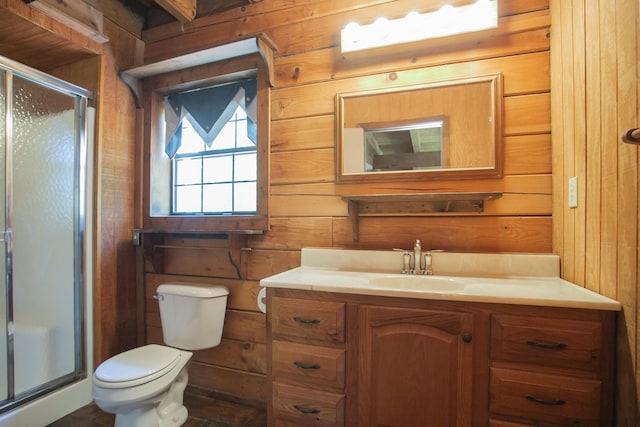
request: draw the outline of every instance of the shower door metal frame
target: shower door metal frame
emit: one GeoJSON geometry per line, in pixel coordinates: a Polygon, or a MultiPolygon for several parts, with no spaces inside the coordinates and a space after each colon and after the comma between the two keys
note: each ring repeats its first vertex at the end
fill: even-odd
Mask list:
{"type": "Polygon", "coordinates": [[[5,74],[5,231],[0,230],[0,242],[5,243],[6,265],[6,285],[7,389],[7,400],[0,400],[0,415],[43,396],[64,386],[86,378],[87,374],[85,347],[86,326],[85,317],[85,287],[87,283],[84,254],[85,237],[87,148],[86,137],[88,100],[93,98],[92,92],[4,57],[0,56],[0,68],[5,74]],[[74,200],[73,204],[74,232],[74,348],[75,367],[73,372],[16,395],[15,390],[14,363],[14,328],[13,297],[11,216],[12,212],[12,186],[13,110],[13,79],[14,75],[58,92],[74,97],[75,120],[74,155],[74,200]]]}

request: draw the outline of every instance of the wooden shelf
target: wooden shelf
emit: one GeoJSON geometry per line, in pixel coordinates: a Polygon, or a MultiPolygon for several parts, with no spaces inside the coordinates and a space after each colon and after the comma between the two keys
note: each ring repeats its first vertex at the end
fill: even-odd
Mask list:
{"type": "Polygon", "coordinates": [[[238,229],[234,230],[186,230],[154,229],[133,229],[133,233],[144,234],[162,234],[185,235],[200,235],[204,236],[221,235],[229,235],[233,234],[244,235],[258,235],[263,234],[263,230],[242,230],[238,229]]]}
{"type": "Polygon", "coordinates": [[[265,35],[258,36],[240,40],[172,58],[131,68],[120,72],[120,76],[133,93],[137,106],[141,109],[142,93],[142,79],[185,69],[197,66],[257,53],[261,56],[267,70],[269,84],[273,87],[273,53],[276,49],[272,41],[265,35]]]}
{"type": "Polygon", "coordinates": [[[429,215],[450,215],[458,213],[473,212],[478,213],[484,211],[484,201],[502,198],[502,192],[461,192],[458,193],[397,194],[377,195],[350,195],[341,197],[348,202],[348,210],[353,229],[353,240],[358,242],[359,234],[358,220],[360,216],[393,216],[398,215],[409,216],[414,215],[418,216],[429,215]]]}
{"type": "Polygon", "coordinates": [[[225,231],[197,230],[184,231],[149,229],[132,229],[132,244],[139,256],[141,261],[149,263],[154,273],[165,273],[165,256],[172,251],[206,251],[226,254],[227,259],[237,274],[237,278],[240,279],[241,252],[252,250],[248,246],[248,236],[262,234],[259,230],[235,230],[225,231]],[[210,243],[215,240],[227,242],[223,244],[210,243]]]}

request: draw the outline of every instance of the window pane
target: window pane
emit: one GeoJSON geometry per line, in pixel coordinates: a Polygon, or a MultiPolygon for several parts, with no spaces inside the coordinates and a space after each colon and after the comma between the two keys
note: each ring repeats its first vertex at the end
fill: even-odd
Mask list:
{"type": "Polygon", "coordinates": [[[191,124],[185,116],[182,122],[182,139],[180,147],[177,152],[177,154],[181,154],[196,153],[200,152],[204,150],[205,146],[204,142],[193,128],[191,124]]]}
{"type": "Polygon", "coordinates": [[[234,210],[241,212],[256,212],[256,199],[257,201],[256,186],[257,188],[255,181],[250,183],[237,183],[235,187],[234,210]]]}
{"type": "Polygon", "coordinates": [[[215,212],[219,213],[232,211],[232,184],[209,184],[203,186],[203,212],[215,212]]]}
{"type": "Polygon", "coordinates": [[[235,162],[234,181],[255,181],[257,178],[257,172],[256,155],[255,151],[250,153],[242,154],[236,154],[235,162]]]}
{"type": "Polygon", "coordinates": [[[232,182],[232,176],[233,167],[232,162],[232,155],[222,156],[207,157],[203,159],[204,165],[204,172],[203,181],[206,183],[232,182]]]}
{"type": "Polygon", "coordinates": [[[198,186],[187,186],[177,187],[176,190],[175,210],[178,212],[201,212],[201,186],[197,185],[198,186]]]}
{"type": "MultiPolygon", "coordinates": [[[[172,158],[173,180],[173,213],[181,214],[188,213],[216,214],[233,215],[234,213],[245,214],[255,213],[257,204],[257,159],[256,144],[248,138],[248,121],[244,103],[235,98],[226,107],[234,106],[235,110],[231,118],[227,115],[209,118],[214,121],[229,119],[217,134],[211,146],[207,146],[194,129],[193,116],[188,112],[182,122],[182,142],[176,156],[172,158]]],[[[179,100],[184,103],[183,107],[187,109],[194,108],[200,109],[203,103],[191,102],[194,98],[179,100]]],[[[215,92],[215,88],[206,88],[199,99],[205,103],[212,99],[211,94],[215,92]]],[[[219,102],[223,98],[216,98],[219,102]]],[[[216,108],[225,106],[220,104],[216,108]]]]}
{"type": "Polygon", "coordinates": [[[201,183],[202,163],[200,158],[186,158],[184,159],[176,159],[175,165],[176,169],[176,184],[181,185],[201,183]]]}
{"type": "Polygon", "coordinates": [[[211,149],[216,150],[231,149],[235,147],[235,123],[233,121],[227,122],[212,144],[211,149]]]}
{"type": "Polygon", "coordinates": [[[246,113],[243,108],[237,108],[235,118],[236,120],[245,119],[246,117],[246,113]]]}
{"type": "Polygon", "coordinates": [[[238,129],[237,142],[237,147],[255,147],[254,142],[249,139],[247,132],[247,120],[245,119],[237,122],[238,129]]]}

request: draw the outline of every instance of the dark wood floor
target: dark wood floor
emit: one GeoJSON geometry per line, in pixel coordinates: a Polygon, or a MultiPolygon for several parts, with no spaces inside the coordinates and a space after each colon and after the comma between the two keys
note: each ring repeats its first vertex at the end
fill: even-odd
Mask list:
{"type": "MultiPolygon", "coordinates": [[[[266,409],[243,405],[218,398],[208,396],[198,389],[188,387],[185,393],[184,402],[189,412],[189,417],[183,427],[266,427],[266,409]]],[[[49,425],[48,427],[112,427],[116,416],[104,412],[95,405],[91,404],[49,425]]]]}

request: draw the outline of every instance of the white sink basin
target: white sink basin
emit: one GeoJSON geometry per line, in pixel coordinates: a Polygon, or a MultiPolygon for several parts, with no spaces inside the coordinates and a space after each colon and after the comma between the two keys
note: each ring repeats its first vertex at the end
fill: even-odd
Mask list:
{"type": "Polygon", "coordinates": [[[374,288],[389,288],[411,290],[440,291],[459,291],[465,289],[465,284],[453,278],[419,275],[387,275],[380,277],[370,278],[369,285],[374,288]]]}

